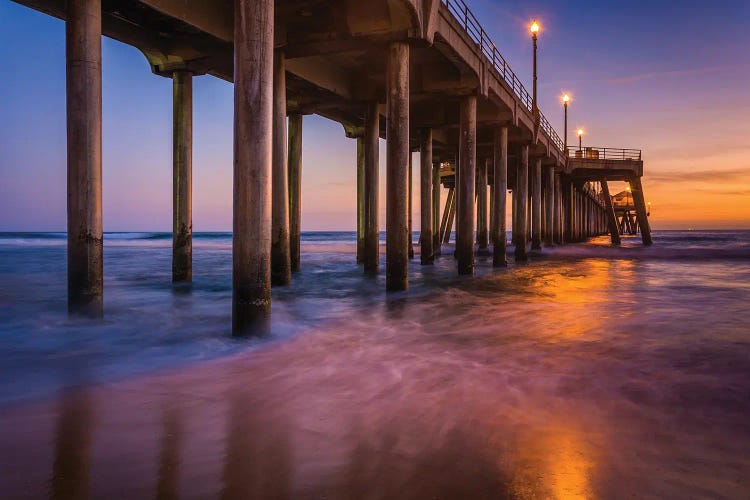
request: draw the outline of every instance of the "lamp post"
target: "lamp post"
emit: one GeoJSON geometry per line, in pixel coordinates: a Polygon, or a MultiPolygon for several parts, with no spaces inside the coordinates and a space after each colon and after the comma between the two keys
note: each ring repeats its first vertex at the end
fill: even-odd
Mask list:
{"type": "Polygon", "coordinates": [[[568,94],[564,94],[562,98],[563,102],[564,110],[564,145],[566,156],[568,155],[567,150],[567,145],[568,135],[567,131],[568,115],[568,105],[570,98],[568,94]]]}
{"type": "Polygon", "coordinates": [[[579,151],[583,152],[582,151],[582,138],[584,134],[584,130],[582,129],[578,129],[577,134],[578,134],[579,142],[579,151]]]}
{"type": "Polygon", "coordinates": [[[535,118],[539,118],[539,113],[537,95],[537,36],[540,29],[539,24],[534,20],[529,28],[532,35],[533,47],[533,84],[532,107],[532,112],[535,118]]]}

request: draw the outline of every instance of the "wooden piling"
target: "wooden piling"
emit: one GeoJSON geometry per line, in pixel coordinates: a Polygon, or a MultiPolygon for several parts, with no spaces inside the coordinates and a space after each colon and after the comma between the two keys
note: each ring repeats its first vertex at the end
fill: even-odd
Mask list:
{"type": "MultiPolygon", "coordinates": [[[[289,115],[288,124],[288,140],[289,216],[290,238],[290,259],[292,272],[299,272],[300,268],[301,210],[302,149],[302,138],[303,116],[297,112],[289,115]]],[[[357,141],[358,147],[358,202],[360,195],[360,180],[362,182],[360,168],[364,168],[359,164],[362,139],[358,137],[357,141]]],[[[359,248],[360,248],[359,227],[361,215],[358,208],[358,256],[360,255],[359,248]]]]}
{"type": "Polygon", "coordinates": [[[458,193],[457,216],[458,216],[456,249],[458,260],[458,274],[472,274],[474,270],[474,226],[475,208],[474,201],[475,197],[476,153],[476,120],[477,100],[476,96],[466,96],[461,99],[460,110],[459,155],[458,176],[456,188],[458,193]]]}
{"type": "Polygon", "coordinates": [[[429,265],[434,263],[433,236],[433,204],[432,200],[433,192],[432,130],[428,128],[420,130],[420,202],[421,227],[420,231],[421,235],[420,240],[420,261],[422,265],[429,265]]]}
{"type": "Polygon", "coordinates": [[[494,130],[493,147],[493,168],[494,172],[493,181],[493,216],[492,220],[493,252],[493,267],[507,266],[506,210],[507,188],[508,150],[508,127],[499,127],[494,130]]]}
{"type": "Polygon", "coordinates": [[[364,145],[364,218],[365,222],[364,233],[364,272],[370,274],[378,273],[379,265],[379,207],[378,197],[379,179],[379,110],[377,101],[368,104],[365,113],[364,135],[363,139],[364,145]]]}
{"type": "Polygon", "coordinates": [[[409,192],[408,185],[408,174],[410,150],[409,143],[409,45],[404,42],[391,42],[389,46],[386,74],[387,102],[387,114],[386,135],[387,145],[386,216],[386,289],[390,291],[406,290],[408,286],[408,254],[410,238],[408,232],[408,213],[407,200],[409,192]]]}
{"type": "Polygon", "coordinates": [[[69,0],[67,4],[66,45],[67,158],[67,220],[68,308],[71,313],[78,313],[94,317],[102,316],[103,284],[102,174],[102,99],[101,54],[101,0],[69,0]]]}
{"type": "Polygon", "coordinates": [[[271,301],[270,263],[271,259],[271,191],[272,163],[274,4],[273,0],[235,0],[234,23],[234,204],[233,215],[233,334],[261,334],[267,332],[271,301]]]}

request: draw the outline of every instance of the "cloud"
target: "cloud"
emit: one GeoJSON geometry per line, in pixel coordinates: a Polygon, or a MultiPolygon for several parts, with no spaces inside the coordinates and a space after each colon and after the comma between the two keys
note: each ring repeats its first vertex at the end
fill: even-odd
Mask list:
{"type": "Polygon", "coordinates": [[[650,173],[646,175],[647,179],[651,182],[703,182],[726,183],[745,180],[750,177],[750,166],[741,168],[722,170],[708,170],[686,171],[662,172],[650,173]]]}
{"type": "Polygon", "coordinates": [[[732,196],[750,196],[750,189],[732,190],[708,189],[699,188],[701,189],[695,189],[695,191],[711,194],[725,195],[732,196]]]}
{"type": "Polygon", "coordinates": [[[725,65],[723,66],[719,66],[700,68],[677,70],[661,71],[637,74],[618,77],[608,78],[607,82],[616,84],[623,83],[630,83],[648,79],[680,77],[713,73],[729,68],[731,66],[725,65]]]}

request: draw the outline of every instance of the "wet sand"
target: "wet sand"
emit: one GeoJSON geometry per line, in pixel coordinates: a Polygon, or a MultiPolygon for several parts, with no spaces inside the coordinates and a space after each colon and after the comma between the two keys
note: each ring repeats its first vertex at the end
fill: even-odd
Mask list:
{"type": "Polygon", "coordinates": [[[57,397],[0,409],[0,488],[4,497],[105,498],[513,498],[747,498],[750,494],[750,349],[747,326],[747,262],[733,263],[735,281],[727,281],[725,263],[668,263],[669,271],[656,261],[564,256],[552,257],[469,280],[454,280],[453,286],[368,298],[356,297],[347,317],[328,321],[290,339],[265,343],[252,351],[118,382],[70,387],[57,397]],[[721,303],[721,314],[710,313],[721,303]]]}

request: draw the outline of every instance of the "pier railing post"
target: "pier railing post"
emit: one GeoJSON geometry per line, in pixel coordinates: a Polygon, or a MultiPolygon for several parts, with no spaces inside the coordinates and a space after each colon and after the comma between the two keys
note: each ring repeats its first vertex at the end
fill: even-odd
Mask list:
{"type": "MultiPolygon", "coordinates": [[[[294,113],[289,116],[288,123],[288,152],[289,212],[290,250],[291,272],[298,272],[300,268],[301,224],[301,188],[302,166],[302,144],[303,114],[294,113]]],[[[358,198],[360,189],[359,150],[362,138],[358,138],[358,198]]],[[[358,230],[360,216],[358,206],[358,230]]],[[[358,239],[358,257],[359,255],[359,237],[358,239]]]]}
{"type": "Polygon", "coordinates": [[[187,281],[192,281],[192,73],[184,70],[178,70],[173,73],[173,235],[172,278],[174,282],[187,281]]]}
{"type": "Polygon", "coordinates": [[[273,126],[273,90],[274,0],[235,0],[234,24],[234,147],[233,270],[233,331],[236,335],[247,334],[262,334],[267,332],[271,301],[271,197],[273,126]]]}
{"type": "Polygon", "coordinates": [[[516,200],[517,215],[516,220],[518,225],[517,239],[515,243],[515,257],[516,261],[524,261],[528,259],[526,247],[528,239],[528,231],[527,216],[529,164],[529,145],[523,144],[520,150],[520,159],[518,163],[516,190],[513,195],[516,200]]]}
{"type": "Polygon", "coordinates": [[[642,185],[640,177],[634,177],[629,179],[629,183],[633,197],[634,205],[635,203],[637,221],[641,232],[642,240],[643,244],[648,246],[652,244],[651,232],[650,228],[642,185]]]}
{"type": "Polygon", "coordinates": [[[460,106],[459,159],[458,165],[456,191],[458,195],[457,214],[457,234],[456,249],[458,260],[458,274],[472,274],[474,270],[474,250],[475,185],[476,165],[476,123],[477,101],[476,96],[467,96],[462,98],[460,106]]]}
{"type": "Polygon", "coordinates": [[[288,285],[291,280],[291,266],[289,232],[289,221],[287,143],[286,86],[285,56],[283,50],[276,50],[274,54],[273,97],[273,138],[272,213],[271,256],[272,268],[272,285],[288,285]]]}
{"type": "Polygon", "coordinates": [[[494,165],[493,184],[493,212],[491,233],[493,238],[493,267],[507,266],[506,250],[507,252],[506,217],[508,151],[508,127],[499,127],[494,130],[493,147],[493,161],[494,165]]]}
{"type": "Polygon", "coordinates": [[[433,200],[432,202],[433,191],[432,130],[428,128],[420,130],[420,216],[421,214],[420,260],[422,265],[434,264],[433,211],[433,200]]]}
{"type": "Polygon", "coordinates": [[[536,158],[533,164],[532,175],[532,249],[540,249],[542,238],[542,202],[541,198],[542,190],[542,162],[541,158],[536,158]]]}
{"type": "Polygon", "coordinates": [[[379,138],[380,122],[379,110],[377,101],[371,101],[365,111],[365,118],[363,143],[364,165],[364,220],[365,224],[364,231],[364,271],[369,274],[377,273],[379,266],[379,213],[378,205],[379,169],[379,138]]]}
{"type": "Polygon", "coordinates": [[[102,316],[103,284],[102,172],[102,87],[101,64],[101,0],[68,0],[67,5],[66,42],[67,157],[67,223],[68,307],[70,312],[97,317],[102,316]]]}
{"type": "Polygon", "coordinates": [[[386,288],[390,291],[406,290],[408,286],[408,254],[410,237],[408,223],[408,175],[410,151],[409,140],[409,45],[405,42],[393,42],[389,44],[386,77],[387,99],[387,115],[386,138],[387,142],[386,217],[386,288]]]}

